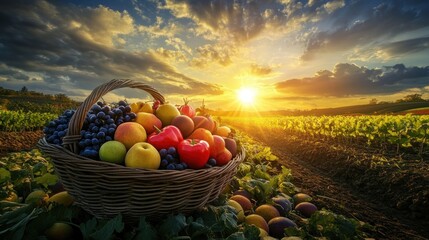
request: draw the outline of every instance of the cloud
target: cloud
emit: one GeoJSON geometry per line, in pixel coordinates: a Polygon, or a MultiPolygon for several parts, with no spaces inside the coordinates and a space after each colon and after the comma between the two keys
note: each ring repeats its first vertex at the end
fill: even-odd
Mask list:
{"type": "Polygon", "coordinates": [[[270,74],[272,72],[272,68],[268,66],[263,66],[256,64],[252,64],[250,67],[250,72],[254,75],[258,76],[262,76],[270,74]]]}
{"type": "Polygon", "coordinates": [[[236,48],[231,47],[227,44],[222,45],[218,44],[213,45],[211,44],[207,44],[197,48],[196,50],[200,56],[194,57],[190,63],[191,66],[202,68],[206,66],[212,62],[216,62],[223,66],[228,66],[233,62],[232,58],[237,52],[236,48]]]}
{"type": "MultiPolygon", "coordinates": [[[[373,11],[368,11],[367,1],[358,1],[352,3],[346,7],[332,15],[332,26],[329,30],[313,32],[309,37],[306,43],[306,48],[301,57],[302,60],[307,61],[314,59],[318,55],[324,53],[330,53],[338,51],[345,51],[359,47],[365,47],[373,45],[378,46],[380,42],[387,42],[394,37],[405,33],[425,28],[428,26],[429,18],[429,9],[427,5],[416,3],[418,2],[408,2],[407,7],[404,7],[405,2],[399,1],[383,3],[371,9],[373,11]]],[[[402,53],[411,51],[414,47],[408,43],[415,41],[422,41],[410,35],[405,41],[399,42],[390,45],[397,48],[401,47],[411,47],[411,49],[401,49],[402,53]]],[[[428,45],[420,45],[420,48],[429,49],[428,45]]],[[[396,54],[396,51],[390,51],[390,54],[396,54]]]]}
{"type": "Polygon", "coordinates": [[[397,59],[410,54],[416,53],[420,53],[429,50],[429,37],[420,37],[422,38],[417,38],[383,44],[373,47],[358,49],[349,57],[352,60],[359,60],[363,61],[371,59],[397,59]]]}
{"type": "MultiPolygon", "coordinates": [[[[46,1],[36,1],[32,4],[16,1],[0,9],[0,66],[1,64],[0,83],[10,86],[20,84],[36,76],[38,81],[26,83],[37,88],[32,90],[51,91],[65,92],[65,88],[91,90],[102,83],[115,78],[129,78],[148,82],[156,88],[171,91],[165,93],[188,94],[192,89],[203,94],[219,94],[223,92],[220,86],[216,84],[206,83],[183,74],[150,51],[127,51],[118,47],[118,39],[124,40],[124,36],[131,34],[136,27],[130,15],[125,11],[120,12],[101,6],[94,8],[81,8],[71,5],[60,5],[56,6],[46,1]],[[6,83],[4,78],[5,74],[17,81],[6,83]],[[12,71],[16,74],[11,74],[6,71],[12,71]]],[[[173,43],[182,49],[181,42],[176,39],[173,43]]],[[[85,94],[85,91],[79,90],[72,95],[85,94]]]]}
{"type": "Polygon", "coordinates": [[[232,1],[214,0],[206,1],[184,0],[168,0],[163,4],[159,4],[159,9],[168,10],[175,18],[182,19],[191,20],[193,23],[188,25],[189,31],[209,42],[208,45],[198,46],[199,50],[193,55],[189,65],[197,67],[204,67],[211,63],[217,63],[223,66],[227,66],[234,62],[232,59],[246,49],[246,43],[259,39],[268,39],[272,40],[287,36],[288,34],[295,33],[302,31],[308,32],[308,25],[315,23],[344,7],[345,5],[344,0],[316,1],[309,1],[309,2],[294,0],[250,1],[232,1]]]}
{"type": "Polygon", "coordinates": [[[393,66],[386,66],[381,69],[371,69],[362,66],[360,67],[354,64],[344,63],[340,63],[335,66],[333,71],[325,70],[319,71],[312,77],[297,79],[290,79],[276,83],[275,87],[277,91],[298,96],[332,96],[341,97],[353,95],[388,94],[396,93],[409,88],[423,88],[429,84],[429,66],[423,67],[407,67],[402,64],[397,64],[393,66]]]}

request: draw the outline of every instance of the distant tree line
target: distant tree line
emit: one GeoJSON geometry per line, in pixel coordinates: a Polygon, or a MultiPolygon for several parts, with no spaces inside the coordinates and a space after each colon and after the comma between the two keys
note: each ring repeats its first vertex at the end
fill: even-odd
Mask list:
{"type": "Polygon", "coordinates": [[[31,112],[53,113],[57,114],[61,114],[64,110],[69,109],[76,109],[80,103],[73,100],[64,94],[46,94],[34,91],[29,91],[27,87],[25,86],[18,91],[7,89],[0,87],[0,110],[7,110],[31,112]]]}
{"type": "Polygon", "coordinates": [[[8,97],[15,96],[21,96],[34,97],[38,97],[47,99],[55,101],[68,102],[72,102],[74,101],[67,96],[68,95],[62,94],[54,94],[56,95],[46,94],[34,91],[29,91],[27,87],[23,86],[21,90],[17,91],[10,89],[6,89],[2,87],[0,87],[0,96],[4,97],[5,96],[10,96],[8,97]]]}
{"type": "MultiPolygon", "coordinates": [[[[423,94],[409,94],[411,95],[407,95],[404,97],[395,101],[396,103],[409,102],[429,102],[429,99],[424,99],[422,98],[423,94]]],[[[383,101],[379,101],[375,98],[374,98],[370,100],[369,104],[373,105],[376,104],[385,104],[390,102],[383,101]]]]}

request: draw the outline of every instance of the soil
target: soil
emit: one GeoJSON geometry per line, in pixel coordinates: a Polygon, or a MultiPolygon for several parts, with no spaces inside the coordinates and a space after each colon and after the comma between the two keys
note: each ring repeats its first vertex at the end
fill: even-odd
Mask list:
{"type": "Polygon", "coordinates": [[[0,131],[0,157],[5,155],[9,152],[15,152],[29,150],[35,148],[38,141],[43,135],[43,133],[40,129],[39,131],[33,131],[11,132],[6,132],[0,131]]]}
{"type": "Polygon", "coordinates": [[[429,210],[429,162],[419,161],[409,162],[403,166],[370,165],[374,152],[348,146],[346,147],[336,144],[305,140],[284,134],[278,134],[252,126],[235,126],[257,140],[270,147],[273,154],[279,157],[279,162],[292,170],[293,184],[300,188],[302,192],[309,194],[313,197],[313,202],[320,208],[325,208],[337,213],[368,223],[375,227],[373,232],[368,233],[369,237],[377,239],[429,239],[429,220],[428,216],[429,210]]]}

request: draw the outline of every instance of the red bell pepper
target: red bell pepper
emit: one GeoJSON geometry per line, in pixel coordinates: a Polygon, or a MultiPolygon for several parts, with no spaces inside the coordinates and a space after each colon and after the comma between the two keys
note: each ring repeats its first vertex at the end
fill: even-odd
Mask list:
{"type": "Polygon", "coordinates": [[[196,139],[185,139],[179,143],[177,150],[178,150],[180,161],[186,163],[189,168],[195,169],[199,169],[204,168],[209,159],[210,155],[210,147],[207,141],[196,139]]]}
{"type": "Polygon", "coordinates": [[[178,128],[172,125],[170,125],[161,129],[161,130],[155,126],[153,127],[157,130],[154,132],[148,137],[147,142],[154,146],[158,151],[162,149],[167,149],[170,147],[174,147],[177,149],[178,144],[183,140],[183,136],[178,128]]]}

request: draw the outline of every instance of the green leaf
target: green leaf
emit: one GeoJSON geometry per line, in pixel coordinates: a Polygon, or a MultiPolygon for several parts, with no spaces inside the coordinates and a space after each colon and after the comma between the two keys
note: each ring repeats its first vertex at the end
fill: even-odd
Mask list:
{"type": "Polygon", "coordinates": [[[146,221],[146,219],[144,216],[140,218],[139,224],[137,230],[137,235],[135,239],[143,239],[141,240],[148,239],[157,239],[157,233],[154,227],[146,221]]]}
{"type": "Polygon", "coordinates": [[[96,228],[97,224],[97,220],[95,217],[91,219],[84,223],[81,223],[80,225],[80,229],[84,239],[88,239],[90,238],[90,234],[94,232],[96,228]]]}
{"type": "Polygon", "coordinates": [[[5,214],[0,217],[0,224],[3,230],[0,233],[0,238],[5,239],[22,239],[24,235],[26,227],[28,222],[37,216],[43,210],[39,208],[34,208],[34,205],[30,204],[15,210],[16,211],[9,212],[5,214]]]}
{"type": "Polygon", "coordinates": [[[244,229],[244,233],[245,239],[252,240],[258,240],[260,239],[259,234],[260,236],[260,232],[259,228],[253,225],[246,225],[244,229]]]}
{"type": "Polygon", "coordinates": [[[260,169],[256,169],[254,173],[254,177],[256,178],[267,179],[265,180],[270,180],[271,176],[266,172],[265,172],[260,169]]]}
{"type": "Polygon", "coordinates": [[[106,223],[104,225],[98,226],[99,228],[100,229],[90,235],[92,239],[110,239],[115,232],[120,233],[124,228],[124,223],[122,220],[122,215],[120,214],[114,218],[110,220],[106,223]]]}
{"type": "Polygon", "coordinates": [[[36,183],[40,184],[46,187],[49,185],[53,185],[53,184],[57,183],[58,179],[58,176],[50,173],[47,173],[39,177],[35,178],[36,183]]]}
{"type": "Polygon", "coordinates": [[[9,171],[4,168],[0,168],[0,184],[2,184],[10,180],[11,179],[11,175],[9,171]]]}
{"type": "Polygon", "coordinates": [[[41,175],[46,173],[47,171],[47,167],[44,163],[40,162],[39,162],[34,165],[32,171],[33,169],[33,174],[37,175],[41,175]]]}
{"type": "Polygon", "coordinates": [[[178,236],[180,231],[184,229],[187,225],[186,218],[183,214],[180,214],[176,215],[168,215],[168,216],[162,223],[159,228],[159,232],[167,239],[173,237],[178,236]]]}
{"type": "Polygon", "coordinates": [[[232,234],[227,237],[226,240],[246,240],[246,238],[243,232],[236,232],[232,234]]]}
{"type": "MultiPolygon", "coordinates": [[[[204,224],[203,220],[200,218],[198,218],[194,221],[188,221],[188,225],[187,232],[191,237],[193,239],[200,237],[207,236],[211,233],[210,228],[204,224]]],[[[192,220],[192,216],[188,219],[192,220]]]]}

